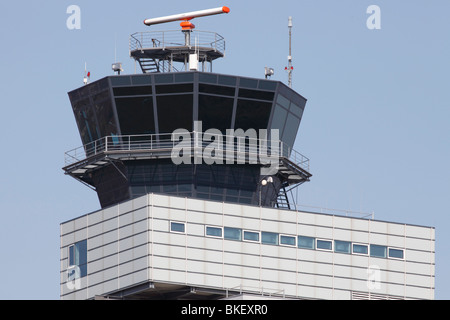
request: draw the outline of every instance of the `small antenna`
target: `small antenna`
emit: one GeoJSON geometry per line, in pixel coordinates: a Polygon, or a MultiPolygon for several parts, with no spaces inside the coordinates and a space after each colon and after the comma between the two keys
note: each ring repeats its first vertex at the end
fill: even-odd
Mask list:
{"type": "Polygon", "coordinates": [[[292,62],[291,43],[292,37],[292,19],[291,15],[288,19],[289,37],[289,48],[288,63],[288,67],[285,67],[285,69],[288,73],[288,85],[291,89],[292,87],[292,73],[293,69],[292,62]]]}
{"type": "Polygon", "coordinates": [[[85,61],[85,68],[83,81],[84,85],[87,85],[90,79],[90,72],[87,72],[87,64],[85,61]]]}

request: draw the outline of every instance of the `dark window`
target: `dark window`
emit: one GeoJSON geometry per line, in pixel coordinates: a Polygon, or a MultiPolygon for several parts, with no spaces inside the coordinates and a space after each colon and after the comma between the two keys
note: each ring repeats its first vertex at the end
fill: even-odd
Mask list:
{"type": "Polygon", "coordinates": [[[155,133],[153,106],[153,101],[151,96],[149,97],[115,98],[118,117],[122,135],[151,134],[155,133]]]}
{"type": "Polygon", "coordinates": [[[234,99],[230,98],[219,97],[200,94],[199,97],[199,109],[198,120],[202,121],[203,131],[206,131],[207,129],[214,128],[221,130],[225,134],[227,129],[231,129],[232,116],[234,99]]]}
{"type": "Polygon", "coordinates": [[[160,85],[156,86],[156,93],[159,94],[181,93],[186,92],[192,92],[193,90],[193,86],[192,82],[187,84],[181,84],[173,85],[175,84],[167,85],[160,85]]]}
{"type": "Polygon", "coordinates": [[[114,97],[115,96],[124,96],[143,95],[151,95],[152,93],[152,87],[150,86],[135,86],[133,87],[119,87],[113,88],[114,97]]]}
{"type": "Polygon", "coordinates": [[[203,84],[199,84],[199,90],[200,92],[213,94],[220,95],[233,96],[234,98],[235,92],[235,88],[233,87],[218,86],[214,85],[203,84]]]}
{"type": "Polygon", "coordinates": [[[255,99],[272,101],[274,97],[274,93],[273,92],[261,91],[245,89],[240,88],[242,89],[239,89],[239,97],[246,98],[250,98],[255,99]]]}
{"type": "Polygon", "coordinates": [[[159,133],[171,133],[177,129],[185,129],[192,132],[193,118],[193,95],[189,95],[181,95],[159,96],[157,98],[157,107],[158,115],[159,133]]]}
{"type": "Polygon", "coordinates": [[[256,130],[261,129],[266,129],[267,127],[272,105],[271,103],[262,102],[249,100],[239,99],[238,101],[237,108],[235,124],[235,129],[242,129],[245,131],[252,128],[256,130]]]}

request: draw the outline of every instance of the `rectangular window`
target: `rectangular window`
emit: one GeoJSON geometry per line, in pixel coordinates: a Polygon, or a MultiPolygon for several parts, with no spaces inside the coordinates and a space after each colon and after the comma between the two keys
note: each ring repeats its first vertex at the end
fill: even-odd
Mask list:
{"type": "Polygon", "coordinates": [[[170,231],[172,232],[176,232],[185,233],[185,224],[183,223],[171,222],[170,227],[170,231]]]}
{"type": "Polygon", "coordinates": [[[264,244],[278,245],[278,241],[279,235],[280,234],[268,232],[261,232],[261,243],[264,244]]]}
{"type": "Polygon", "coordinates": [[[222,237],[222,228],[216,227],[211,227],[207,226],[206,229],[206,234],[207,236],[218,237],[222,237]]]}
{"type": "Polygon", "coordinates": [[[332,250],[332,241],[322,240],[317,240],[317,241],[316,245],[317,249],[328,250],[332,250]]]}
{"type": "Polygon", "coordinates": [[[294,246],[296,245],[295,241],[295,237],[291,236],[280,235],[280,244],[285,245],[294,246]]]}
{"type": "Polygon", "coordinates": [[[244,240],[248,241],[252,241],[259,242],[259,234],[258,232],[244,231],[244,240]]]}
{"type": "Polygon", "coordinates": [[[83,277],[87,275],[87,240],[83,240],[76,243],[70,246],[69,247],[69,266],[70,272],[69,277],[71,280],[83,277]]]}
{"type": "Polygon", "coordinates": [[[224,227],[224,239],[229,240],[236,240],[241,241],[242,239],[242,231],[241,229],[226,227],[224,227]]]}
{"type": "Polygon", "coordinates": [[[350,254],[351,252],[351,244],[350,242],[344,241],[335,240],[334,243],[335,248],[335,252],[342,253],[346,253],[350,254]]]}
{"type": "Polygon", "coordinates": [[[404,257],[404,251],[400,249],[397,249],[389,248],[389,256],[390,258],[394,258],[403,259],[404,257]]]}
{"type": "Polygon", "coordinates": [[[315,238],[303,236],[298,236],[298,248],[309,249],[315,249],[315,238]]]}
{"type": "Polygon", "coordinates": [[[362,254],[367,255],[368,253],[368,246],[366,245],[357,244],[353,244],[353,253],[356,254],[362,254]]]}
{"type": "Polygon", "coordinates": [[[386,258],[387,254],[387,248],[386,246],[374,245],[371,244],[370,247],[370,256],[373,257],[386,258]]]}

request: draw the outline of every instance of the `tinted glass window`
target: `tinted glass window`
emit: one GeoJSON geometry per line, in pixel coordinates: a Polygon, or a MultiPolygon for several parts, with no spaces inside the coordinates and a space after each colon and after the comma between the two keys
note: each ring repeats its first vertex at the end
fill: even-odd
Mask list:
{"type": "Polygon", "coordinates": [[[281,137],[281,133],[282,134],[288,112],[283,108],[280,105],[276,104],[272,120],[271,127],[272,129],[276,129],[280,130],[279,133],[281,137]]]}
{"type": "Polygon", "coordinates": [[[404,251],[399,249],[395,249],[389,248],[389,257],[403,259],[404,255],[404,251]]]}
{"type": "Polygon", "coordinates": [[[233,87],[229,87],[219,86],[204,84],[199,84],[199,91],[205,93],[209,93],[219,95],[233,96],[234,98],[235,92],[235,88],[233,87]]]}
{"type": "Polygon", "coordinates": [[[370,256],[375,257],[386,258],[387,251],[387,247],[386,246],[374,245],[370,245],[370,256]]]}
{"type": "Polygon", "coordinates": [[[368,246],[366,245],[362,245],[354,244],[353,247],[353,253],[364,254],[368,254],[368,246]]]}
{"type": "Polygon", "coordinates": [[[182,223],[171,222],[171,231],[178,232],[183,232],[184,234],[185,230],[185,225],[182,223]]]}
{"type": "Polygon", "coordinates": [[[284,235],[280,236],[280,243],[286,245],[290,245],[295,246],[295,237],[289,236],[282,236],[284,235]]]}
{"type": "Polygon", "coordinates": [[[300,124],[300,119],[296,117],[291,114],[288,114],[288,115],[285,127],[283,132],[282,139],[286,144],[292,147],[294,144],[295,139],[298,131],[298,128],[300,124]]]}
{"type": "Polygon", "coordinates": [[[262,102],[249,100],[239,99],[238,101],[237,108],[235,124],[235,129],[242,129],[245,131],[248,129],[252,128],[256,130],[261,129],[266,129],[267,127],[272,105],[271,103],[262,102]]]}
{"type": "Polygon", "coordinates": [[[142,95],[148,95],[152,94],[152,87],[150,86],[135,86],[133,87],[119,87],[113,88],[113,92],[115,96],[123,96],[142,95]]]}
{"type": "Polygon", "coordinates": [[[72,276],[72,279],[75,279],[79,277],[83,277],[87,275],[87,240],[82,240],[84,241],[80,241],[69,247],[69,267],[74,266],[79,267],[72,276]]]}
{"type": "Polygon", "coordinates": [[[222,230],[221,228],[213,227],[206,227],[206,234],[209,236],[222,237],[222,230]]]}
{"type": "Polygon", "coordinates": [[[224,229],[224,239],[231,240],[239,240],[239,242],[242,238],[241,237],[241,229],[226,227],[224,229]]]}
{"type": "Polygon", "coordinates": [[[180,84],[176,85],[172,84],[170,85],[160,85],[156,86],[156,93],[159,94],[179,93],[186,92],[192,92],[193,90],[193,86],[192,82],[187,84],[180,84]]]}
{"type": "Polygon", "coordinates": [[[226,129],[230,129],[231,127],[233,107],[234,99],[230,98],[219,97],[200,94],[199,97],[199,109],[198,120],[202,121],[203,131],[206,131],[207,129],[214,128],[221,130],[225,134],[226,129]]]}
{"type": "Polygon", "coordinates": [[[279,234],[275,233],[267,232],[261,232],[261,243],[266,244],[278,245],[278,242],[279,234]]]}
{"type": "Polygon", "coordinates": [[[273,92],[261,91],[245,89],[240,88],[242,89],[239,89],[239,97],[246,98],[250,98],[255,99],[272,101],[274,97],[274,93],[273,92]]]}
{"type": "Polygon", "coordinates": [[[298,248],[313,249],[315,249],[315,238],[308,237],[302,236],[298,236],[298,248]]]}
{"type": "Polygon", "coordinates": [[[317,240],[317,249],[331,250],[332,248],[332,243],[331,241],[321,240],[317,240]]]}
{"type": "Polygon", "coordinates": [[[253,241],[259,242],[259,233],[256,232],[244,231],[244,240],[253,241]]]}
{"type": "Polygon", "coordinates": [[[151,96],[147,97],[118,98],[115,99],[116,107],[122,135],[151,134],[155,133],[155,129],[153,105],[153,100],[151,96]]]}
{"type": "Polygon", "coordinates": [[[351,253],[351,244],[350,242],[342,241],[335,240],[335,252],[346,253],[351,253]]]}
{"type": "Polygon", "coordinates": [[[193,118],[193,95],[172,95],[168,96],[157,96],[157,103],[159,133],[171,133],[175,130],[181,128],[192,132],[193,118]]]}

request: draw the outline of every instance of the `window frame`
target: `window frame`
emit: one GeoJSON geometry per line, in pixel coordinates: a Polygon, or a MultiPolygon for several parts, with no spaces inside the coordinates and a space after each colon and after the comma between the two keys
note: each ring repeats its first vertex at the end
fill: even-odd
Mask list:
{"type": "Polygon", "coordinates": [[[175,221],[170,221],[169,226],[169,232],[173,233],[186,234],[186,224],[185,222],[175,221]],[[183,231],[173,230],[172,228],[172,224],[176,224],[183,225],[183,231]]]}
{"type": "Polygon", "coordinates": [[[316,250],[316,238],[314,237],[298,235],[297,238],[297,248],[300,249],[312,250],[316,250]],[[299,238],[311,239],[312,241],[313,247],[304,247],[306,246],[299,247],[300,243],[299,238]]]}
{"type": "Polygon", "coordinates": [[[388,247],[383,245],[371,244],[369,246],[369,254],[371,258],[376,258],[387,259],[388,257],[388,247]],[[372,255],[372,246],[375,247],[384,247],[385,249],[385,256],[380,256],[372,255]]]}
{"type": "Polygon", "coordinates": [[[387,257],[391,259],[401,260],[405,260],[405,250],[403,248],[389,247],[387,249],[387,257]],[[402,253],[402,258],[396,257],[394,257],[390,255],[390,251],[391,249],[397,251],[401,251],[402,253]]]}
{"type": "Polygon", "coordinates": [[[364,256],[369,256],[370,249],[368,244],[358,243],[352,243],[352,254],[364,256]],[[366,247],[367,249],[367,253],[362,253],[356,252],[354,251],[354,247],[355,245],[362,246],[366,247]]]}
{"type": "Polygon", "coordinates": [[[240,228],[228,227],[224,227],[223,232],[223,239],[225,240],[238,241],[242,241],[243,235],[243,230],[240,228]],[[239,230],[240,232],[240,236],[239,238],[241,239],[230,238],[226,238],[225,235],[225,229],[230,229],[239,230]]]}
{"type": "Polygon", "coordinates": [[[352,254],[352,248],[353,250],[352,242],[350,241],[338,240],[334,240],[333,243],[333,252],[337,253],[348,254],[352,254]],[[336,242],[346,243],[349,244],[349,251],[347,252],[341,251],[337,251],[337,246],[336,242]]]}
{"type": "Polygon", "coordinates": [[[205,225],[205,237],[207,237],[223,239],[224,232],[223,231],[223,227],[213,226],[209,225],[205,225]],[[217,229],[219,229],[221,231],[221,235],[219,236],[213,235],[209,235],[207,231],[208,231],[208,228],[217,229]]]}
{"type": "Polygon", "coordinates": [[[242,234],[243,241],[247,242],[256,243],[261,243],[261,235],[259,231],[247,230],[243,230],[243,236],[242,234]],[[245,234],[248,233],[257,234],[258,236],[258,240],[255,240],[245,239],[245,234]]]}
{"type": "Polygon", "coordinates": [[[333,240],[318,238],[316,238],[316,250],[324,251],[329,252],[333,252],[334,247],[333,244],[333,240]],[[320,248],[318,247],[318,243],[319,241],[328,242],[331,244],[331,248],[330,249],[320,248]]]}
{"type": "Polygon", "coordinates": [[[268,245],[273,245],[277,246],[281,243],[279,243],[279,238],[280,234],[278,233],[265,231],[261,231],[261,244],[268,245]],[[263,234],[277,235],[276,236],[276,243],[273,243],[263,242],[263,234]]]}
{"type": "Polygon", "coordinates": [[[279,240],[278,242],[280,246],[295,247],[297,246],[297,240],[295,236],[291,235],[283,234],[279,234],[279,240]],[[282,243],[281,239],[283,238],[281,237],[293,238],[294,240],[294,244],[290,244],[282,243]]]}

